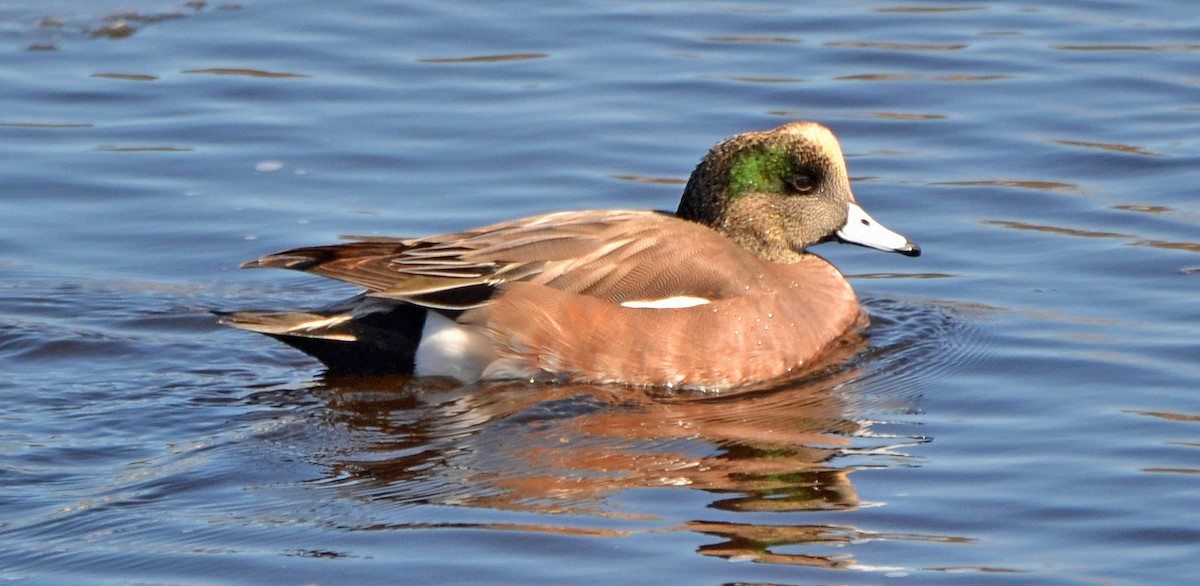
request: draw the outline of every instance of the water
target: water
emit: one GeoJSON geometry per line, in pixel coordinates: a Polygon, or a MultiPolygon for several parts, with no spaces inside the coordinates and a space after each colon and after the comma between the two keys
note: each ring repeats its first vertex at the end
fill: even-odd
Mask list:
{"type": "Polygon", "coordinates": [[[21,584],[653,583],[658,584],[1191,584],[1200,576],[1199,338],[1200,18],[1191,2],[929,2],[454,3],[254,1],[237,4],[58,0],[0,3],[0,437],[0,579],[21,584]],[[343,234],[422,235],[557,209],[675,206],[681,181],[712,142],[793,119],[821,120],[841,137],[858,197],[877,219],[918,241],[926,254],[917,260],[831,244],[817,250],[846,272],[874,318],[867,340],[824,376],[762,393],[711,398],[603,387],[462,386],[388,378],[328,378],[311,360],[265,338],[216,326],[210,309],[302,306],[343,297],[354,290],[293,273],[236,270],[239,262],[290,246],[331,242],[343,234]]]}

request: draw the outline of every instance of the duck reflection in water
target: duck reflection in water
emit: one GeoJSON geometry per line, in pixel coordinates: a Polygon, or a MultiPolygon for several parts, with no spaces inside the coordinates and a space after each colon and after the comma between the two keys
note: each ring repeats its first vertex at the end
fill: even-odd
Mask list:
{"type": "MultiPolygon", "coordinates": [[[[867,346],[862,336],[847,338],[824,366],[803,378],[779,386],[720,394],[608,385],[531,385],[527,383],[479,383],[471,385],[425,378],[327,376],[314,393],[326,402],[321,421],[346,440],[333,450],[321,450],[333,484],[348,498],[411,504],[455,505],[524,512],[626,517],[608,498],[627,489],[680,486],[703,490],[717,497],[708,507],[735,512],[789,512],[854,509],[860,502],[850,478],[853,468],[836,465],[834,460],[868,441],[847,400],[860,373],[854,358],[867,346]]],[[[676,529],[722,536],[730,541],[701,548],[699,553],[724,557],[750,556],[765,562],[798,563],[837,567],[846,561],[768,553],[769,545],[832,542],[857,530],[822,525],[775,528],[691,520],[676,529]]],[[[555,531],[559,528],[521,527],[533,531],[555,531]]]]}

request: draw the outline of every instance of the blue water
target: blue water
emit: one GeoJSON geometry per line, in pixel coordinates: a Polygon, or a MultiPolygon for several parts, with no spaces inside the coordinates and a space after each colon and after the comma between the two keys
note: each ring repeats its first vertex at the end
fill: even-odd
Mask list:
{"type": "Polygon", "coordinates": [[[1200,16],[1192,2],[893,2],[459,3],[254,1],[226,4],[145,0],[0,3],[0,373],[0,580],[21,584],[926,584],[1191,584],[1200,578],[1200,198],[1200,16]],[[355,290],[296,273],[236,270],[240,262],[291,246],[334,242],[341,234],[422,235],[552,210],[625,207],[673,209],[685,178],[708,147],[724,137],[796,119],[819,120],[839,134],[858,197],[876,218],[922,245],[919,260],[832,244],[817,249],[848,275],[874,320],[863,348],[825,376],[760,393],[717,398],[588,386],[470,385],[391,378],[326,378],[317,363],[266,338],[217,326],[210,310],[315,305],[355,290]]]}

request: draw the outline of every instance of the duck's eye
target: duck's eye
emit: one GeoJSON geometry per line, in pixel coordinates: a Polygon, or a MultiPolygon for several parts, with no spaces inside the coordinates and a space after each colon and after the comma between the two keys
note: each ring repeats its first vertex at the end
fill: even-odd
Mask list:
{"type": "Polygon", "coordinates": [[[797,194],[805,194],[810,193],[815,189],[817,181],[813,176],[807,174],[800,173],[791,176],[788,180],[789,187],[797,194]]]}

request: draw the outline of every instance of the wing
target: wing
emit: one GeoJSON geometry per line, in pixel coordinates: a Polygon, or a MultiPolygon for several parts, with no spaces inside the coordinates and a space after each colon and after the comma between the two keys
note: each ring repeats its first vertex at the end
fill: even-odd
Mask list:
{"type": "Polygon", "coordinates": [[[727,256],[732,263],[756,266],[754,257],[707,227],[658,212],[615,210],[562,212],[496,224],[464,232],[420,238],[371,238],[343,244],[292,249],[249,262],[242,267],[268,267],[300,270],[366,287],[372,296],[397,299],[435,309],[461,311],[481,306],[506,282],[530,282],[620,303],[628,300],[657,299],[680,295],[714,298],[734,295],[745,286],[728,274],[756,274],[759,270],[715,272],[712,265],[729,267],[728,262],[715,263],[716,257],[727,256]]]}

